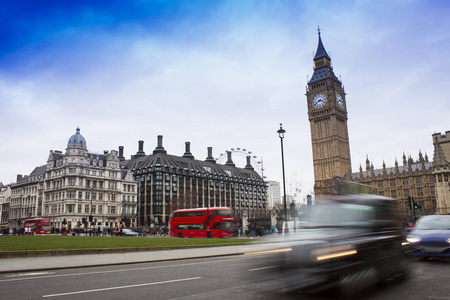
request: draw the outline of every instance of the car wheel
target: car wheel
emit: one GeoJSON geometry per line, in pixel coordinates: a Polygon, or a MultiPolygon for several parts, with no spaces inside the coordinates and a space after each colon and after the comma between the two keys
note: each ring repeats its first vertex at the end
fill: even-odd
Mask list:
{"type": "Polygon", "coordinates": [[[375,286],[379,282],[379,278],[378,273],[375,268],[371,267],[373,268],[364,269],[350,274],[342,278],[340,281],[338,288],[340,298],[346,299],[355,296],[368,289],[375,286]]]}

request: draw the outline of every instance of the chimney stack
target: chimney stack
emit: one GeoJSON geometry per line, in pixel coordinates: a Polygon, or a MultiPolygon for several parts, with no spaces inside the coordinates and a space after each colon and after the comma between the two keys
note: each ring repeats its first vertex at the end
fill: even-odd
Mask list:
{"type": "Polygon", "coordinates": [[[251,164],[251,156],[246,156],[247,160],[247,164],[244,169],[246,169],[254,171],[254,169],[251,164]]]}
{"type": "Polygon", "coordinates": [[[121,161],[125,160],[124,155],[123,157],[124,148],[123,146],[119,146],[119,154],[118,159],[121,161]]]}
{"type": "Polygon", "coordinates": [[[190,142],[185,142],[185,152],[183,156],[183,157],[187,158],[194,159],[194,157],[190,151],[190,142]]]}
{"type": "Polygon", "coordinates": [[[157,146],[153,152],[153,154],[161,153],[165,154],[168,152],[164,149],[163,144],[163,137],[162,135],[158,135],[157,138],[157,146]]]}
{"type": "Polygon", "coordinates": [[[138,147],[139,150],[138,151],[134,156],[135,157],[145,156],[146,155],[144,151],[144,141],[140,140],[141,141],[138,141],[139,146],[138,147]]]}
{"type": "Polygon", "coordinates": [[[205,161],[208,162],[212,163],[216,163],[216,162],[212,155],[212,147],[209,147],[207,148],[208,152],[208,156],[205,161]]]}
{"type": "Polygon", "coordinates": [[[230,151],[226,151],[227,153],[227,163],[226,161],[225,165],[235,167],[235,165],[232,160],[232,152],[230,151]]]}

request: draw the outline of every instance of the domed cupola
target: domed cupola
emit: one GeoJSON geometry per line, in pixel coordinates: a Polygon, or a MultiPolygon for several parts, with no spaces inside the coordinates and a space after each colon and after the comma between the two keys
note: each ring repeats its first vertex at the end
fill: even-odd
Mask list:
{"type": "Polygon", "coordinates": [[[80,147],[85,149],[87,148],[85,139],[80,133],[80,128],[76,128],[76,133],[70,137],[67,148],[80,148],[80,147]]]}

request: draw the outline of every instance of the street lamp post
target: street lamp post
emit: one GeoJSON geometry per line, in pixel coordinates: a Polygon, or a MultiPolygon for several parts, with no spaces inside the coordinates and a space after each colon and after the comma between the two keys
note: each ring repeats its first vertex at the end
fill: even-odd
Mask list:
{"type": "Polygon", "coordinates": [[[283,141],[285,132],[286,132],[282,127],[282,123],[280,123],[280,128],[277,132],[279,135],[281,143],[281,150],[282,164],[283,182],[284,202],[285,222],[285,234],[287,234],[289,233],[289,229],[287,225],[287,212],[286,195],[285,176],[284,156],[283,141]]]}
{"type": "MultiPolygon", "coordinates": [[[[210,205],[209,199],[210,198],[206,199],[207,203],[207,217],[206,221],[207,229],[207,238],[211,238],[212,237],[211,234],[209,225],[210,219],[209,211],[210,205]]],[[[208,181],[212,182],[212,179],[208,180],[208,181]]],[[[210,176],[208,172],[208,174],[208,179],[210,176]]]]}

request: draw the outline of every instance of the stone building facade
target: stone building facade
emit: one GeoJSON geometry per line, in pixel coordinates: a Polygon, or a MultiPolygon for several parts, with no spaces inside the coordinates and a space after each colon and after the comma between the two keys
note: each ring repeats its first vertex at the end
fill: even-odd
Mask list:
{"type": "Polygon", "coordinates": [[[46,167],[43,192],[44,202],[42,216],[50,218],[53,226],[59,228],[66,226],[70,228],[81,226],[119,227],[122,222],[128,227],[136,224],[137,218],[136,214],[137,206],[136,192],[137,186],[131,174],[128,170],[121,169],[119,155],[117,150],[106,151],[102,154],[88,153],[86,142],[78,127],[76,133],[70,137],[65,153],[61,151],[50,151],[46,167]],[[86,224],[91,219],[90,225],[86,224]]]}
{"type": "Polygon", "coordinates": [[[432,134],[434,149],[433,164],[433,168],[432,172],[435,177],[436,193],[436,200],[437,204],[436,210],[436,214],[450,214],[450,131],[446,131],[445,134],[438,133],[432,134]]]}
{"type": "Polygon", "coordinates": [[[10,186],[11,192],[9,207],[8,225],[12,229],[18,229],[25,219],[43,215],[42,214],[43,200],[43,191],[44,187],[43,182],[45,174],[45,171],[46,165],[37,167],[30,173],[32,174],[26,176],[18,175],[16,183],[10,186]]]}
{"type": "Polygon", "coordinates": [[[386,167],[384,161],[381,169],[375,169],[372,163],[366,157],[366,164],[364,171],[361,165],[359,172],[352,173],[352,181],[372,187],[373,193],[397,199],[400,211],[405,218],[413,219],[414,209],[410,205],[407,197],[412,197],[419,207],[416,211],[416,217],[432,214],[450,214],[450,164],[446,157],[450,157],[450,133],[448,130],[445,134],[437,133],[432,135],[434,150],[433,161],[430,162],[427,155],[423,156],[419,150],[418,159],[407,158],[404,153],[402,165],[399,165],[396,159],[393,167],[386,167]]]}
{"type": "Polygon", "coordinates": [[[0,185],[0,230],[4,230],[8,228],[9,226],[9,211],[11,195],[11,189],[9,185],[4,186],[1,182],[0,185]]]}
{"type": "Polygon", "coordinates": [[[419,150],[418,160],[408,158],[403,154],[402,166],[395,159],[394,167],[387,167],[384,161],[381,169],[374,169],[373,164],[367,156],[365,170],[360,166],[359,172],[352,173],[352,181],[372,187],[372,192],[375,194],[398,199],[398,205],[403,217],[407,219],[413,219],[413,211],[408,202],[408,197],[413,197],[415,202],[419,204],[421,208],[416,211],[416,216],[428,214],[434,214],[436,210],[436,200],[435,177],[432,173],[433,165],[429,160],[427,155],[423,156],[419,150]]]}
{"type": "Polygon", "coordinates": [[[308,113],[310,124],[312,147],[314,174],[314,179],[315,183],[314,188],[316,195],[325,194],[332,192],[329,188],[336,177],[344,178],[347,175],[351,174],[351,169],[350,148],[347,121],[347,108],[346,95],[342,83],[335,75],[331,63],[331,59],[324,48],[319,31],[319,38],[318,47],[314,59],[314,72],[308,83],[306,92],[308,113]]]}
{"type": "Polygon", "coordinates": [[[236,167],[232,160],[231,154],[228,150],[228,160],[224,165],[218,164],[212,155],[212,148],[208,147],[208,157],[204,160],[196,160],[190,150],[190,143],[186,141],[184,156],[169,155],[163,146],[163,136],[158,136],[157,145],[152,154],[146,156],[143,146],[144,141],[139,141],[139,151],[128,160],[122,161],[121,165],[124,170],[129,170],[134,176],[137,184],[138,202],[138,225],[147,226],[154,224],[167,224],[171,212],[177,209],[203,207],[232,207],[238,220],[256,218],[267,213],[266,185],[262,177],[255,171],[250,162],[250,157],[247,157],[247,165],[243,168],[236,167]]]}

